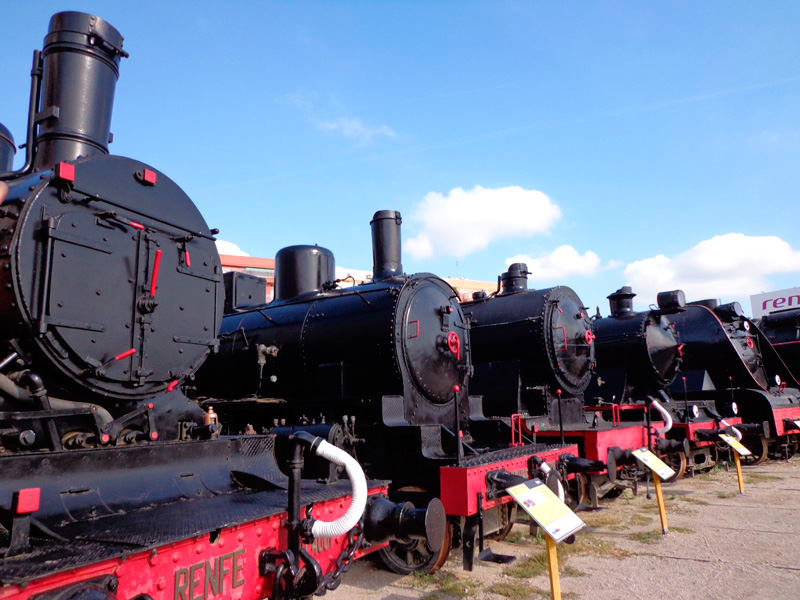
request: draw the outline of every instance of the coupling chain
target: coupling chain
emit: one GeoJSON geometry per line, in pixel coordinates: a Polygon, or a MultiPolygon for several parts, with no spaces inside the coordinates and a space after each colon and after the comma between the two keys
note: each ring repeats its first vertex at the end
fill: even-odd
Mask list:
{"type": "Polygon", "coordinates": [[[336,570],[325,575],[316,593],[317,596],[323,596],[328,590],[333,591],[340,585],[342,575],[349,571],[354,561],[353,559],[363,540],[363,519],[361,519],[352,530],[349,531],[347,542],[336,560],[336,570]]]}

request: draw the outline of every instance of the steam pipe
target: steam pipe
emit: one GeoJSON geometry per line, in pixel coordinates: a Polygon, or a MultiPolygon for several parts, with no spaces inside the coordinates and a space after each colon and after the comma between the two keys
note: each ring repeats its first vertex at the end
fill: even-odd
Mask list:
{"type": "Polygon", "coordinates": [[[36,114],[40,95],[42,70],[41,65],[41,51],[35,50],[33,54],[33,64],[31,70],[31,84],[29,100],[27,129],[26,136],[26,159],[24,164],[18,171],[9,171],[0,173],[0,180],[6,180],[23,175],[28,174],[32,169],[36,153],[35,135],[36,133],[36,114]]]}
{"type": "Polygon", "coordinates": [[[344,451],[320,438],[303,431],[298,431],[290,437],[290,451],[287,463],[290,478],[289,509],[289,549],[296,553],[299,551],[301,530],[315,538],[335,538],[348,532],[358,523],[365,511],[368,491],[366,480],[362,468],[356,460],[344,451]],[[331,522],[307,519],[305,523],[300,523],[300,486],[304,447],[307,447],[321,457],[340,466],[344,466],[351,482],[352,497],[350,506],[343,516],[331,522]]]}
{"type": "Polygon", "coordinates": [[[652,396],[647,396],[650,400],[653,407],[657,409],[662,416],[665,422],[665,426],[655,432],[659,435],[665,434],[666,432],[670,431],[673,425],[673,421],[671,416],[667,410],[652,396]]]}
{"type": "Polygon", "coordinates": [[[724,427],[729,428],[734,434],[734,435],[738,441],[741,441],[742,437],[742,433],[735,427],[729,424],[725,419],[721,419],[720,422],[724,427]]]}
{"type": "MultiPolygon", "coordinates": [[[[111,414],[104,408],[98,405],[84,402],[74,401],[50,397],[48,399],[51,410],[67,410],[83,408],[93,409],[104,424],[108,424],[114,420],[111,414]]],[[[31,404],[34,400],[33,394],[18,385],[12,380],[4,374],[0,373],[0,393],[8,396],[11,400],[31,404]]],[[[30,376],[26,379],[30,382],[30,376]]]]}

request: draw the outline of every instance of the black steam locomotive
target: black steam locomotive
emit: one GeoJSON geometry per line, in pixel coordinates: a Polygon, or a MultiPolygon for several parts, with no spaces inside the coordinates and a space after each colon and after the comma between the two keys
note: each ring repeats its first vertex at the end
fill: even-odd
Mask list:
{"type": "Polygon", "coordinates": [[[695,414],[684,404],[676,404],[667,392],[667,388],[675,379],[681,367],[684,346],[672,320],[675,315],[685,310],[685,294],[679,290],[658,293],[656,307],[642,312],[634,311],[632,300],[636,295],[628,285],[608,296],[611,316],[604,318],[596,317],[595,325],[598,366],[586,393],[588,403],[596,410],[605,410],[616,405],[619,422],[643,421],[648,417],[647,406],[654,406],[661,414],[649,415],[666,421],[659,431],[664,437],[655,440],[657,449],[667,453],[664,458],[675,471],[674,479],[681,478],[689,465],[693,468],[711,468],[715,463],[715,442],[718,438],[718,433],[739,420],[735,419],[722,425],[722,416],[715,414],[713,405],[695,414]]]}
{"type": "Polygon", "coordinates": [[[595,347],[598,363],[585,395],[595,404],[626,404],[642,402],[649,396],[659,396],[668,401],[661,393],[674,379],[680,366],[682,349],[668,315],[680,311],[686,302],[682,291],[666,292],[658,295],[658,310],[634,311],[632,301],[636,295],[628,285],[608,296],[611,314],[606,318],[598,318],[594,321],[595,347]]]}
{"type": "MultiPolygon", "coordinates": [[[[531,476],[538,472],[537,462],[555,459],[562,451],[557,447],[528,444],[511,447],[511,428],[500,420],[476,419],[470,407],[467,383],[471,368],[470,334],[456,293],[445,281],[431,274],[405,275],[401,266],[400,213],[388,210],[377,212],[371,222],[374,264],[372,280],[359,286],[337,287],[332,253],[316,246],[293,246],[279,251],[275,261],[275,300],[269,304],[236,309],[222,319],[220,351],[199,370],[194,387],[233,432],[254,430],[282,435],[300,429],[321,435],[357,456],[369,476],[392,481],[390,496],[422,506],[437,496],[443,500],[456,540],[463,540],[465,567],[471,568],[476,528],[487,535],[511,528],[511,511],[496,473],[520,471],[531,476]],[[473,468],[490,472],[469,483],[464,475],[473,468]]],[[[450,537],[441,552],[434,552],[421,543],[395,543],[380,552],[385,564],[400,573],[435,570],[446,560],[450,537]]],[[[335,480],[336,473],[323,467],[315,476],[335,480]]]]}
{"type": "Polygon", "coordinates": [[[395,534],[408,541],[422,537],[435,547],[441,546],[444,515],[382,500],[385,484],[367,484],[355,460],[318,438],[302,433],[289,439],[284,464],[275,462],[275,435],[222,436],[218,417],[185,396],[180,387],[220,343],[217,333],[223,310],[222,274],[213,234],[187,195],[161,171],[137,160],[107,155],[113,98],[121,59],[127,56],[120,33],[102,18],[68,11],[53,16],[42,52],[34,52],[25,165],[13,172],[13,137],[0,127],[0,196],[0,352],[0,576],[5,598],[189,598],[237,594],[240,598],[305,597],[332,587],[364,538],[380,546],[395,534]],[[345,467],[352,481],[326,485],[300,480],[304,449],[345,467]],[[356,527],[367,505],[362,534],[356,527]],[[329,520],[314,520],[305,507],[329,520]]]}
{"type": "Polygon", "coordinates": [[[690,303],[683,312],[672,317],[684,345],[682,373],[671,386],[671,393],[677,404],[713,406],[717,413],[728,419],[738,414],[743,424],[735,426],[745,434],[743,442],[753,453],[750,461],[757,463],[766,459],[770,448],[775,455],[792,455],[797,449],[797,425],[793,422],[800,417],[800,393],[797,381],[762,331],[745,316],[739,303],[720,304],[715,300],[705,300],[690,303]]]}
{"type": "Polygon", "coordinates": [[[483,398],[483,410],[486,415],[508,417],[516,412],[536,426],[547,427],[583,421],[583,392],[588,384],[595,364],[594,334],[591,321],[581,300],[572,289],[562,286],[541,290],[527,290],[527,265],[516,263],[498,278],[498,292],[488,296],[481,292],[474,294],[472,302],[464,303],[463,308],[470,321],[473,346],[474,373],[470,383],[470,393],[483,398]]]}

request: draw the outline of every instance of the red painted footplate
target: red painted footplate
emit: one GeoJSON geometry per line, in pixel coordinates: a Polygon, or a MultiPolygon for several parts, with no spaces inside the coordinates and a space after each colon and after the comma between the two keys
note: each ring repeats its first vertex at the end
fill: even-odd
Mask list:
{"type": "Polygon", "coordinates": [[[800,406],[794,406],[796,407],[777,408],[773,410],[775,421],[775,426],[776,430],[775,435],[778,437],[800,433],[797,428],[787,426],[783,419],[788,419],[791,421],[800,420],[800,406]]]}
{"type": "MultiPolygon", "coordinates": [[[[606,461],[609,447],[615,446],[625,449],[635,449],[647,445],[647,426],[637,424],[605,428],[569,429],[564,432],[566,441],[576,443],[586,449],[582,457],[592,460],[606,461]]],[[[539,429],[536,435],[540,438],[553,439],[560,438],[560,432],[556,430],[545,430],[539,429]]],[[[662,422],[657,421],[651,425],[655,430],[663,426],[662,422]]]]}
{"type": "Polygon", "coordinates": [[[446,514],[453,516],[469,516],[478,513],[477,493],[482,493],[484,509],[513,501],[509,496],[494,500],[486,500],[487,491],[486,476],[490,472],[502,469],[524,477],[529,477],[528,462],[532,456],[537,456],[552,465],[561,455],[569,453],[577,456],[578,450],[576,445],[546,446],[542,444],[519,446],[493,452],[474,458],[464,460],[460,466],[440,467],[441,498],[446,514]]]}
{"type": "MultiPolygon", "coordinates": [[[[718,429],[722,426],[717,422],[712,420],[688,423],[673,423],[671,438],[678,439],[676,433],[680,432],[682,436],[689,440],[692,446],[699,448],[715,444],[719,439],[715,441],[699,440],[696,436],[696,431],[718,429]]],[[[743,421],[738,417],[730,417],[725,419],[728,424],[732,426],[740,425],[743,421]]]]}

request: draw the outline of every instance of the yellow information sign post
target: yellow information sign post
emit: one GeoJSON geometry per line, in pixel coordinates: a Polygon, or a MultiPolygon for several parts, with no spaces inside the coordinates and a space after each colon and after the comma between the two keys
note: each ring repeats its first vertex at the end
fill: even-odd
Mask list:
{"type": "Polygon", "coordinates": [[[550,535],[546,535],[546,543],[548,567],[550,576],[551,600],[561,600],[560,578],[559,577],[558,566],[557,547],[556,543],[550,535]]]}
{"type": "Polygon", "coordinates": [[[661,485],[661,480],[670,478],[676,473],[658,457],[645,447],[633,451],[633,454],[638,460],[652,471],[654,475],[653,479],[659,511],[662,531],[662,535],[668,533],[668,526],[665,505],[661,485]]]}
{"type": "Polygon", "coordinates": [[[739,492],[743,494],[744,487],[740,456],[746,456],[751,455],[751,452],[738,440],[734,437],[727,434],[720,434],[720,438],[728,444],[734,451],[733,455],[737,473],[737,477],[739,492]]]}
{"type": "Polygon", "coordinates": [[[545,533],[551,592],[551,600],[561,600],[561,595],[556,544],[581,529],[585,524],[569,507],[541,481],[534,479],[507,489],[508,492],[545,533]]]}

